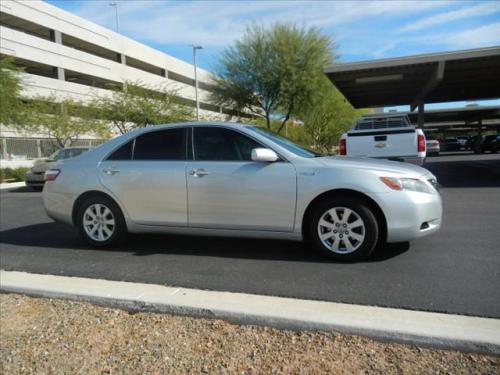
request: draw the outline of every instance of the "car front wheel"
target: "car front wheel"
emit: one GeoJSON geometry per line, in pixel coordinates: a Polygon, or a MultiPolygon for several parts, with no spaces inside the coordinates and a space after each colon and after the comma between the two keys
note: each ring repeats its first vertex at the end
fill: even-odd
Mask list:
{"type": "Polygon", "coordinates": [[[316,248],[328,257],[342,261],[350,261],[366,259],[376,247],[379,236],[379,226],[376,218],[370,207],[359,200],[347,197],[348,198],[332,199],[324,201],[317,206],[314,211],[309,230],[309,235],[316,248]]]}
{"type": "Polygon", "coordinates": [[[122,243],[126,236],[127,232],[124,218],[120,208],[113,200],[103,196],[97,196],[86,199],[80,206],[77,213],[77,226],[81,236],[87,242],[93,246],[100,247],[112,247],[122,243]]]}

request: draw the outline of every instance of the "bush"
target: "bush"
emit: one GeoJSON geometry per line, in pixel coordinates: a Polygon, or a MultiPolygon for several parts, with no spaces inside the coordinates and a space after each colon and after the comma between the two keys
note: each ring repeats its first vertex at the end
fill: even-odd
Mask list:
{"type": "Polygon", "coordinates": [[[23,167],[19,167],[14,169],[10,168],[1,168],[0,171],[0,181],[5,181],[9,180],[18,181],[24,181],[26,176],[26,174],[29,170],[31,168],[23,167]]]}

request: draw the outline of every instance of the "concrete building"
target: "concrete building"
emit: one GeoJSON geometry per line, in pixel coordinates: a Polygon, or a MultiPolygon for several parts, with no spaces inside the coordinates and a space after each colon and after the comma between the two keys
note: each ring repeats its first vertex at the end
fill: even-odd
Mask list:
{"type": "MultiPolygon", "coordinates": [[[[22,75],[24,96],[41,95],[45,96],[68,97],[83,101],[88,100],[96,95],[105,96],[110,94],[109,85],[122,86],[125,81],[139,81],[148,87],[165,87],[176,91],[180,101],[186,105],[195,107],[195,85],[193,65],[180,60],[42,1],[1,0],[0,5],[0,54],[13,56],[17,64],[25,69],[22,75]]],[[[198,69],[200,112],[200,119],[220,119],[230,120],[235,113],[229,108],[219,107],[208,102],[210,73],[202,69],[198,69]]],[[[5,138],[20,136],[2,126],[0,137],[4,138],[1,143],[5,152],[5,138]]]]}

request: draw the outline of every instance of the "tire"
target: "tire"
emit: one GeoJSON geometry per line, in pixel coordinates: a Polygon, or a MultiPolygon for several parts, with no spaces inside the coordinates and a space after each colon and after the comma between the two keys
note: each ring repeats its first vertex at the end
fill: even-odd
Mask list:
{"type": "Polygon", "coordinates": [[[88,198],[83,201],[78,208],[75,221],[78,230],[82,238],[89,244],[95,247],[106,247],[111,248],[123,243],[127,236],[127,232],[126,223],[120,208],[113,200],[105,196],[100,196],[96,195],[88,198]]]}
{"type": "Polygon", "coordinates": [[[308,230],[309,238],[317,250],[328,257],[340,261],[355,261],[367,259],[375,248],[379,240],[380,235],[378,222],[371,208],[359,199],[348,196],[342,196],[323,200],[315,207],[312,215],[308,230]],[[350,234],[347,235],[338,231],[342,228],[350,234]],[[359,223],[357,219],[361,219],[362,226],[357,226],[353,223],[359,223]],[[326,234],[326,240],[320,238],[320,233],[326,234]],[[334,211],[337,215],[336,219],[331,215],[334,211]],[[346,222],[344,215],[349,215],[346,222]],[[347,245],[347,241],[350,244],[351,248],[347,245]],[[355,225],[349,228],[349,224],[355,225]],[[337,234],[332,234],[335,230],[337,234]]]}

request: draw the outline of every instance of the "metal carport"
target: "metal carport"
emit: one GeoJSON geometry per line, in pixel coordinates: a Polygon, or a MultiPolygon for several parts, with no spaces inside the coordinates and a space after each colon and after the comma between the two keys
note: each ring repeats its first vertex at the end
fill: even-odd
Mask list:
{"type": "Polygon", "coordinates": [[[424,124],[424,103],[435,103],[455,101],[493,99],[500,98],[500,46],[494,47],[439,53],[348,63],[334,64],[326,69],[325,73],[332,82],[343,94],[352,105],[357,108],[410,105],[412,111],[418,107],[417,124],[422,128],[424,124]]]}

